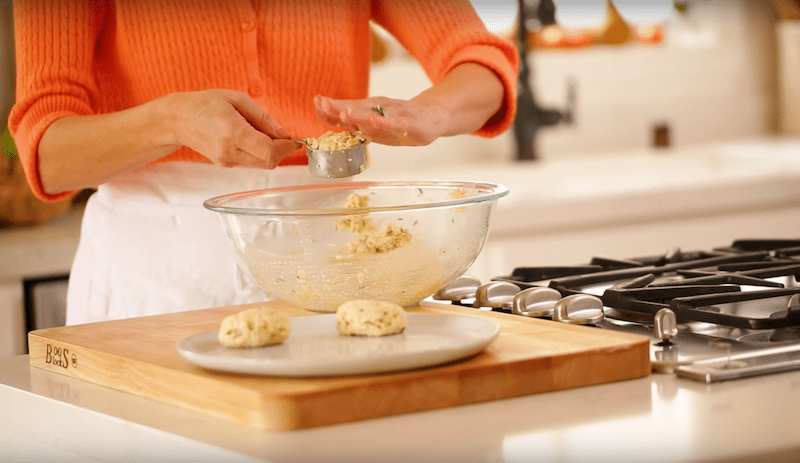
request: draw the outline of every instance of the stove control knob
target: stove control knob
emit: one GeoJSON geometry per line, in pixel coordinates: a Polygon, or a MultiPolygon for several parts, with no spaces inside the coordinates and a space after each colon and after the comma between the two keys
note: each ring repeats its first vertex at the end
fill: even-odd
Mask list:
{"type": "Polygon", "coordinates": [[[458,302],[467,299],[475,298],[477,289],[481,284],[478,278],[466,274],[460,276],[453,282],[441,289],[433,295],[433,300],[454,301],[458,302]]]}
{"type": "Polygon", "coordinates": [[[673,248],[669,249],[663,258],[666,264],[673,263],[681,261],[682,257],[682,252],[678,246],[673,248]]]}
{"type": "Polygon", "coordinates": [[[596,325],[600,323],[604,320],[604,315],[603,302],[599,297],[588,294],[574,294],[565,297],[556,302],[554,307],[553,320],[574,324],[591,325],[596,325]]]}
{"type": "Polygon", "coordinates": [[[549,287],[531,287],[521,291],[514,296],[512,304],[512,313],[530,317],[552,317],[555,303],[562,298],[559,291],[549,287]]]}
{"type": "Polygon", "coordinates": [[[514,296],[521,291],[521,288],[515,284],[505,281],[495,281],[479,286],[476,291],[476,296],[475,306],[479,307],[498,308],[511,309],[514,296]]]}
{"type": "Polygon", "coordinates": [[[661,309],[655,314],[654,321],[654,337],[659,340],[659,345],[666,345],[671,344],[671,338],[675,337],[678,333],[676,315],[671,309],[665,307],[661,309]]]}

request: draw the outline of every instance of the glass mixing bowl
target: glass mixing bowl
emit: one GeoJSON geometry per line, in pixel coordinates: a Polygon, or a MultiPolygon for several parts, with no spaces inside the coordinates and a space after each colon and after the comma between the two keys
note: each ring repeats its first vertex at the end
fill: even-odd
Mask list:
{"type": "Polygon", "coordinates": [[[309,310],[320,312],[335,312],[340,304],[355,299],[385,300],[409,308],[452,282],[466,271],[482,250],[489,228],[490,214],[497,200],[509,192],[504,185],[486,182],[450,181],[415,181],[411,182],[353,182],[302,186],[250,191],[216,197],[205,201],[204,207],[218,213],[240,266],[268,293],[309,310]]]}

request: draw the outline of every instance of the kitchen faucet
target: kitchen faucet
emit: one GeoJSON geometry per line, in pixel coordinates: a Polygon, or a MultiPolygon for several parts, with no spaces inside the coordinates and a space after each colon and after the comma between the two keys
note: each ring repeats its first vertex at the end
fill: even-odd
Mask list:
{"type": "MultiPolygon", "coordinates": [[[[562,122],[570,125],[573,121],[573,113],[575,105],[576,87],[574,81],[569,80],[567,91],[567,106],[564,110],[542,107],[537,102],[531,84],[531,71],[527,56],[527,32],[528,10],[526,0],[519,0],[519,9],[518,13],[519,23],[518,30],[520,62],[520,70],[518,82],[517,112],[513,126],[514,134],[517,148],[516,153],[516,160],[521,161],[534,160],[538,158],[536,143],[537,133],[541,128],[556,125],[562,122]]],[[[531,0],[532,6],[536,11],[537,19],[544,25],[543,14],[548,16],[547,11],[554,11],[552,0],[531,0]]]]}

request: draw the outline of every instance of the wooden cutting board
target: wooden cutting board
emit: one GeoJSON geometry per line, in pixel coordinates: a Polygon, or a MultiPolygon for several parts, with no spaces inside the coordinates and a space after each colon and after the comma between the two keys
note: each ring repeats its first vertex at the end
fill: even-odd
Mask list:
{"type": "MultiPolygon", "coordinates": [[[[223,373],[201,369],[188,362],[177,353],[176,344],[187,336],[218,328],[223,317],[242,310],[248,306],[237,306],[31,331],[29,335],[30,364],[37,367],[267,430],[294,430],[467,404],[642,377],[650,373],[649,340],[642,336],[437,303],[424,303],[409,312],[473,315],[492,319],[501,326],[500,334],[483,353],[466,360],[441,366],[396,373],[322,378],[284,378],[223,373]]],[[[293,316],[306,316],[311,314],[284,301],[267,303],[293,316]]]]}

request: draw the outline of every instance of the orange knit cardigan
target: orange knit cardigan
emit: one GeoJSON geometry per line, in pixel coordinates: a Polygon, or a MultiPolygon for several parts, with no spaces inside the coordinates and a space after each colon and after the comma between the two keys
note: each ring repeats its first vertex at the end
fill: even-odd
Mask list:
{"type": "MultiPolygon", "coordinates": [[[[37,149],[40,138],[49,125],[62,116],[113,112],[138,105],[172,92],[217,88],[245,91],[295,137],[317,136],[330,128],[314,116],[313,95],[348,99],[365,98],[368,92],[370,57],[370,19],[390,31],[419,62],[433,82],[438,82],[456,65],[472,61],[491,68],[504,83],[505,99],[500,118],[475,133],[489,138],[507,130],[515,114],[518,59],[514,45],[489,33],[467,0],[30,0],[17,0],[14,7],[17,69],[17,96],[8,120],[30,185],[39,198],[57,201],[70,193],[48,195],[43,191],[39,177],[37,149]]],[[[176,161],[209,162],[205,157],[184,147],[155,162],[176,161]]],[[[282,164],[303,164],[307,161],[301,151],[287,158],[282,164]]]]}

